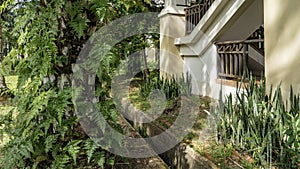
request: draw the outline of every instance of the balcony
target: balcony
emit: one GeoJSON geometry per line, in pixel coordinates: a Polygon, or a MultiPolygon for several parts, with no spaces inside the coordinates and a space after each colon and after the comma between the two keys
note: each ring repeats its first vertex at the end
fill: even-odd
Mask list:
{"type": "Polygon", "coordinates": [[[215,0],[202,0],[199,4],[191,6],[192,7],[185,8],[185,12],[186,26],[186,35],[191,33],[193,30],[203,17],[211,6],[215,0]]]}

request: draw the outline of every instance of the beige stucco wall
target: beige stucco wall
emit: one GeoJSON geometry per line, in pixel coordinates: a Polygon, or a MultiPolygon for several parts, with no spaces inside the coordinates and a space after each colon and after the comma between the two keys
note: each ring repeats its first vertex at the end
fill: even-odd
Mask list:
{"type": "Polygon", "coordinates": [[[181,37],[185,35],[185,18],[184,14],[183,7],[177,7],[176,4],[182,4],[185,2],[182,0],[173,1],[169,0],[170,1],[166,1],[166,7],[162,11],[159,16],[160,20],[160,68],[162,76],[181,76],[183,71],[183,61],[180,55],[179,47],[174,44],[175,38],[181,37]]]}
{"type": "Polygon", "coordinates": [[[265,68],[267,81],[267,85],[270,86],[271,84],[276,87],[282,80],[282,90],[285,98],[288,98],[289,94],[290,85],[292,84],[296,92],[300,92],[300,24],[300,0],[264,0],[264,15],[265,37],[265,68]]]}

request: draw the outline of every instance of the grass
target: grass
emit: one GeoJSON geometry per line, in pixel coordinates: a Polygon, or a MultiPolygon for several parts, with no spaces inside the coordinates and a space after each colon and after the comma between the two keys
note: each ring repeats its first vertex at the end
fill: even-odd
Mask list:
{"type": "MultiPolygon", "coordinates": [[[[165,128],[168,129],[177,118],[179,111],[181,102],[179,98],[174,98],[172,99],[167,100],[164,113],[155,121],[159,123],[159,125],[160,125],[165,128]]],[[[212,99],[208,97],[202,97],[199,99],[199,107],[200,111],[198,117],[195,122],[194,127],[190,134],[186,137],[185,141],[190,142],[188,141],[192,140],[191,135],[194,139],[199,137],[198,131],[196,130],[201,130],[205,125],[207,120],[207,116],[205,112],[202,111],[204,110],[208,110],[212,101],[212,99]]],[[[136,80],[131,84],[135,84],[130,87],[129,98],[129,99],[134,106],[139,110],[145,111],[150,109],[151,107],[150,100],[149,96],[148,98],[143,97],[140,93],[141,92],[139,87],[136,87],[143,83],[143,81],[140,81],[136,80]]]]}
{"type": "MultiPolygon", "coordinates": [[[[132,87],[130,88],[129,99],[134,106],[139,110],[145,111],[150,109],[151,108],[150,99],[148,98],[143,97],[139,94],[140,92],[138,87],[132,87]]],[[[174,104],[174,100],[167,100],[166,107],[170,107],[174,104]]]]}

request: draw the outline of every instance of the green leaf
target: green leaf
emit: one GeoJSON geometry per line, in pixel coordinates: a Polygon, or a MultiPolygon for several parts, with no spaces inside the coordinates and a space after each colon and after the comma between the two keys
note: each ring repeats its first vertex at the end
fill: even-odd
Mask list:
{"type": "Polygon", "coordinates": [[[72,140],[72,141],[67,144],[67,146],[63,149],[67,151],[72,158],[75,164],[76,164],[77,155],[80,150],[80,146],[77,145],[79,144],[83,141],[81,140],[72,140]]]}
{"type": "Polygon", "coordinates": [[[98,165],[100,168],[104,168],[105,160],[105,152],[103,151],[99,152],[96,152],[95,155],[95,160],[98,165]]]}
{"type": "Polygon", "coordinates": [[[70,25],[77,34],[78,38],[82,37],[83,35],[84,37],[84,31],[85,31],[87,27],[87,23],[90,22],[87,18],[78,16],[79,17],[77,17],[73,20],[71,21],[70,25]]]}
{"type": "Polygon", "coordinates": [[[29,142],[21,144],[19,148],[19,152],[26,158],[30,158],[31,156],[31,152],[33,152],[33,147],[31,143],[32,142],[27,141],[29,142]]]}
{"type": "Polygon", "coordinates": [[[66,168],[66,164],[69,162],[70,158],[66,155],[59,155],[53,158],[55,159],[54,161],[52,165],[51,164],[51,169],[62,169],[66,168]]]}
{"type": "Polygon", "coordinates": [[[115,158],[114,157],[110,157],[107,161],[108,164],[112,166],[115,164],[115,158]]]}
{"type": "Polygon", "coordinates": [[[91,159],[93,155],[93,154],[98,147],[98,146],[93,140],[89,139],[87,140],[86,141],[84,147],[85,151],[86,150],[88,161],[89,164],[91,160],[91,159]]]}
{"type": "Polygon", "coordinates": [[[96,13],[100,21],[103,22],[106,15],[107,8],[103,7],[98,8],[96,9],[96,13]]]}
{"type": "Polygon", "coordinates": [[[50,149],[54,146],[52,145],[55,144],[57,140],[58,136],[59,135],[51,135],[47,137],[45,141],[45,152],[48,153],[50,149]]]}

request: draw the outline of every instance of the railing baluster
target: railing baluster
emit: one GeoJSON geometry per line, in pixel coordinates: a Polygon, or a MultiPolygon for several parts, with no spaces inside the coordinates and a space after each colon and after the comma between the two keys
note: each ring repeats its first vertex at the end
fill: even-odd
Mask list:
{"type": "Polygon", "coordinates": [[[233,54],[229,54],[229,60],[230,70],[229,68],[230,72],[229,71],[230,75],[234,75],[233,64],[233,54]]]}
{"type": "Polygon", "coordinates": [[[219,61],[220,67],[218,73],[220,77],[236,78],[240,78],[245,74],[243,73],[248,73],[248,46],[249,44],[244,41],[245,42],[241,41],[234,42],[233,40],[233,42],[229,42],[217,43],[218,53],[219,53],[219,57],[220,63],[219,61]]]}
{"type": "Polygon", "coordinates": [[[241,54],[238,54],[239,62],[239,71],[238,76],[242,76],[243,74],[243,58],[241,54]]]}
{"type": "Polygon", "coordinates": [[[220,68],[219,66],[220,71],[218,72],[222,73],[226,72],[225,71],[224,67],[225,69],[224,64],[225,66],[224,59],[224,55],[222,54],[221,53],[219,59],[220,57],[220,68]]]}
{"type": "Polygon", "coordinates": [[[186,26],[186,34],[187,34],[191,33],[196,26],[200,21],[212,4],[215,0],[203,0],[205,1],[201,1],[199,4],[183,9],[185,10],[186,26]]]}
{"type": "Polygon", "coordinates": [[[238,54],[234,54],[234,73],[235,75],[239,75],[238,68],[238,61],[239,59],[238,54]]]}
{"type": "Polygon", "coordinates": [[[244,72],[247,73],[248,63],[248,44],[243,44],[243,49],[242,47],[243,51],[243,74],[244,72]]]}
{"type": "Polygon", "coordinates": [[[222,62],[221,69],[222,67],[222,72],[220,73],[225,74],[226,70],[225,54],[224,56],[224,54],[220,54],[222,62]]]}
{"type": "Polygon", "coordinates": [[[228,65],[229,61],[229,56],[227,55],[225,55],[226,61],[225,62],[226,66],[225,64],[226,69],[225,74],[230,74],[229,69],[229,63],[228,65]]]}
{"type": "MultiPolygon", "coordinates": [[[[257,39],[261,39],[263,40],[264,38],[264,30],[263,26],[261,26],[247,39],[250,40],[257,39]]],[[[258,49],[259,52],[264,55],[264,43],[265,42],[261,41],[260,42],[252,43],[250,45],[255,48],[258,49]]]]}

